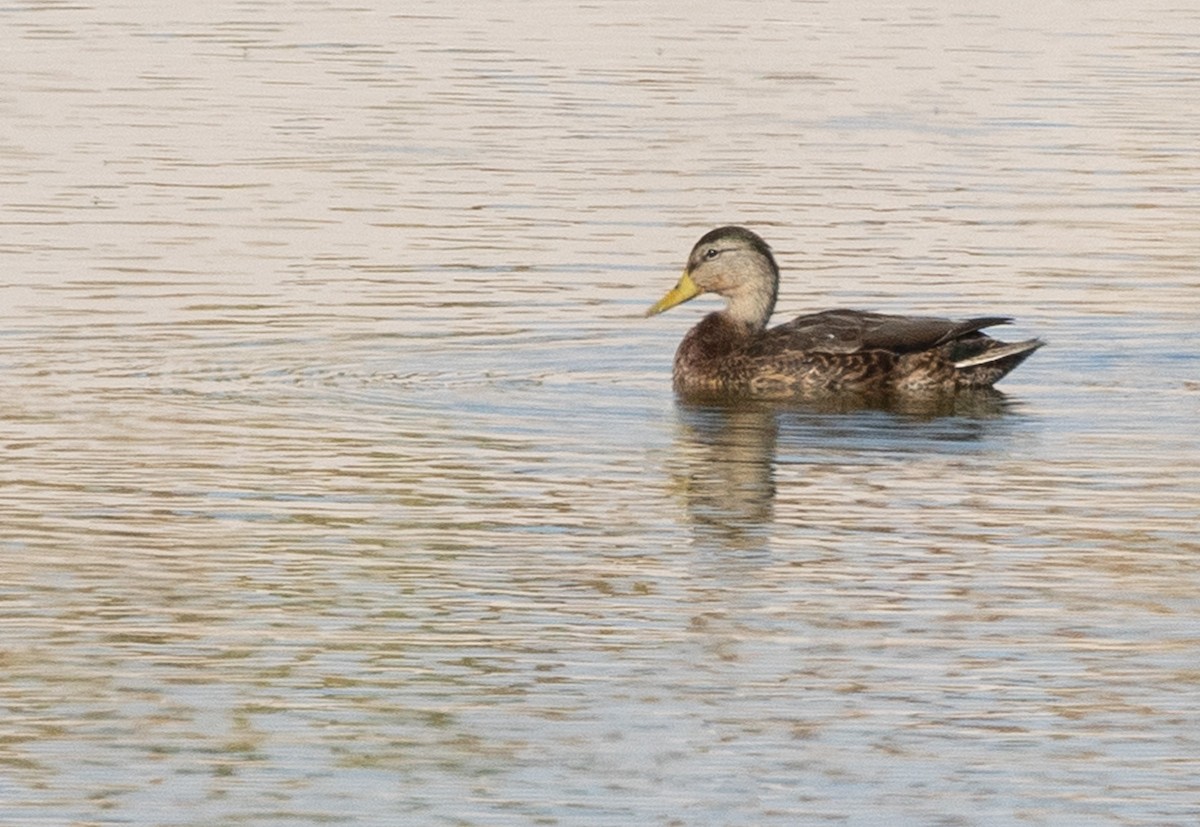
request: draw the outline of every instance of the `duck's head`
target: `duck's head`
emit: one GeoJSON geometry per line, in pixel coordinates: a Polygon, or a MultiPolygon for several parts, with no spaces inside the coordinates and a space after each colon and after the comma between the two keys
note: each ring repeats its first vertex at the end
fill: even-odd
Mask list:
{"type": "Polygon", "coordinates": [[[715,293],[725,297],[727,304],[725,312],[727,316],[756,330],[764,329],[774,308],[778,287],[779,270],[769,247],[764,240],[752,231],[736,226],[726,226],[709,231],[693,247],[683,274],[676,286],[646,312],[646,316],[655,315],[704,293],[715,293]]]}

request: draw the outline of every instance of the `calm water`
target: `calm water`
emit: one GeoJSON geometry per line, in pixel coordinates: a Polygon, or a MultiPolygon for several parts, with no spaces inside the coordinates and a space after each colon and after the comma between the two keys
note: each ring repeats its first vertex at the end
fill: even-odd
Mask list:
{"type": "Polygon", "coordinates": [[[0,387],[0,822],[55,825],[768,825],[1193,825],[1200,819],[1200,155],[1200,12],[1187,3],[882,4],[862,2],[572,3],[90,3],[16,2],[0,9],[0,387]],[[647,321],[639,313],[674,283],[689,247],[705,229],[736,220],[772,240],[785,271],[780,316],[829,306],[1018,317],[1012,334],[1050,340],[993,398],[967,400],[953,413],[677,406],[668,375],[676,341],[714,303],[703,300],[647,321]]]}

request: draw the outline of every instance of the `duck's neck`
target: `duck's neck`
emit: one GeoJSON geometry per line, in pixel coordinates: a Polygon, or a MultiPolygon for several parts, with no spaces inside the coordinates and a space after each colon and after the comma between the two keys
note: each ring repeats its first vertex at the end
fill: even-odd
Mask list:
{"type": "Polygon", "coordinates": [[[727,306],[723,313],[729,320],[745,328],[750,332],[759,332],[765,329],[774,309],[776,298],[776,283],[760,283],[748,284],[737,292],[727,295],[727,306]]]}
{"type": "Polygon", "coordinates": [[[779,283],[779,270],[772,256],[767,250],[763,256],[750,258],[742,257],[733,262],[734,269],[718,291],[727,299],[727,305],[724,314],[731,320],[745,327],[753,334],[765,329],[774,309],[779,283]]]}

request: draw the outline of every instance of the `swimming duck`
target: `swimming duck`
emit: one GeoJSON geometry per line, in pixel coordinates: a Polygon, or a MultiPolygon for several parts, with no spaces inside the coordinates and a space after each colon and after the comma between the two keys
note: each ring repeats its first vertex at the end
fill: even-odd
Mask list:
{"type": "Polygon", "coordinates": [[[705,293],[716,293],[726,298],[726,309],[709,314],[686,334],[676,352],[673,370],[674,388],[682,395],[745,398],[785,398],[847,393],[875,395],[945,393],[965,389],[990,387],[1045,343],[1037,338],[1009,344],[980,332],[985,328],[1011,322],[1010,317],[990,316],[958,321],[933,317],[891,315],[838,308],[802,316],[772,328],[766,328],[777,299],[779,270],[769,245],[758,235],[744,227],[726,226],[709,231],[694,246],[678,284],[645,313],[650,317],[705,293]]]}

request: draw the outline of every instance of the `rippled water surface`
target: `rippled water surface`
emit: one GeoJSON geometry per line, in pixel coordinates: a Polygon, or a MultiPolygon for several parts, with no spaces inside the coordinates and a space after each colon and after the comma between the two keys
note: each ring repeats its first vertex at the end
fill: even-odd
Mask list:
{"type": "Polygon", "coordinates": [[[0,820],[7,824],[258,825],[293,824],[565,825],[876,824],[1192,825],[1200,819],[1200,282],[1199,11],[1186,3],[991,4],[830,2],[357,4],[252,2],[92,4],[18,1],[2,8],[0,116],[0,820]],[[827,306],[1017,318],[1011,337],[1039,335],[1051,342],[990,395],[941,411],[683,406],[670,393],[670,360],[677,340],[714,302],[704,299],[648,321],[639,314],[674,282],[689,247],[704,230],[734,221],[773,242],[785,274],[778,318],[827,306]]]}

